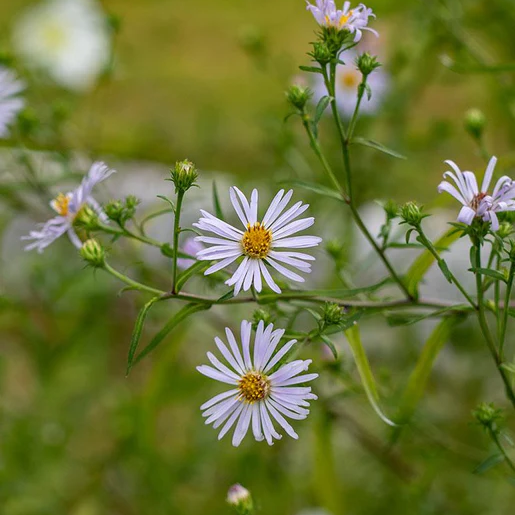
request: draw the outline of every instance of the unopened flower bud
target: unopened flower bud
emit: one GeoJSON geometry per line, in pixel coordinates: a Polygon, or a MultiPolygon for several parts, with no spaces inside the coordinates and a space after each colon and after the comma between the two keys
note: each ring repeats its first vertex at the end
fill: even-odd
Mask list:
{"type": "Polygon", "coordinates": [[[240,484],[236,484],[231,486],[228,492],[227,497],[227,503],[231,506],[235,508],[236,512],[240,515],[250,515],[253,510],[253,503],[251,495],[249,491],[240,484]]]}
{"type": "Polygon", "coordinates": [[[465,115],[465,128],[468,133],[474,138],[479,140],[482,137],[486,123],[486,118],[482,111],[476,108],[471,108],[465,115]]]}
{"type": "Polygon", "coordinates": [[[505,239],[512,235],[513,233],[513,227],[512,223],[505,221],[504,221],[500,223],[500,225],[497,234],[501,239],[505,239]]]}
{"type": "Polygon", "coordinates": [[[263,321],[265,326],[267,326],[274,321],[274,318],[270,312],[264,309],[257,309],[253,314],[253,322],[252,324],[255,331],[260,321],[263,321]]]}
{"type": "Polygon", "coordinates": [[[99,225],[99,220],[98,213],[94,209],[87,205],[84,205],[76,216],[73,223],[88,230],[95,230],[99,225]]]}
{"type": "Polygon", "coordinates": [[[481,403],[472,413],[474,417],[481,426],[488,430],[497,430],[497,423],[503,419],[503,415],[502,410],[495,407],[493,403],[481,403]]]}
{"type": "Polygon", "coordinates": [[[366,52],[357,57],[355,61],[356,65],[362,74],[366,77],[372,73],[376,69],[382,65],[377,61],[377,57],[372,55],[366,52]]]}
{"type": "Polygon", "coordinates": [[[385,212],[386,216],[388,220],[392,220],[398,217],[399,215],[399,208],[398,204],[391,200],[390,200],[385,203],[384,202],[383,208],[385,212]]]}
{"type": "Polygon", "coordinates": [[[289,103],[299,111],[304,111],[306,105],[313,95],[313,93],[310,88],[294,84],[286,91],[286,96],[289,103]]]}
{"type": "Polygon", "coordinates": [[[334,261],[338,263],[344,261],[344,245],[340,241],[336,240],[329,240],[326,245],[326,250],[330,256],[334,259],[334,261]]]}
{"type": "Polygon", "coordinates": [[[316,62],[317,62],[322,66],[326,66],[331,60],[333,56],[327,44],[320,42],[313,42],[313,50],[310,54],[316,62]]]}
{"type": "Polygon", "coordinates": [[[326,303],[324,307],[323,314],[323,322],[325,326],[337,325],[343,319],[344,311],[342,307],[335,303],[326,303]]]}
{"type": "Polygon", "coordinates": [[[105,251],[99,242],[95,239],[88,239],[82,246],[80,250],[80,255],[87,263],[96,268],[100,268],[104,266],[105,262],[105,251]]]}
{"type": "Polygon", "coordinates": [[[426,217],[422,212],[422,207],[418,206],[416,202],[409,202],[401,207],[400,212],[400,216],[403,220],[403,222],[416,228],[421,223],[422,219],[426,217]]]}
{"type": "Polygon", "coordinates": [[[176,163],[174,169],[171,170],[171,179],[175,186],[176,192],[180,192],[184,193],[194,185],[198,175],[195,165],[191,161],[187,160],[183,160],[176,163]]]}
{"type": "Polygon", "coordinates": [[[108,218],[111,220],[118,222],[123,218],[123,214],[124,206],[122,202],[118,200],[112,200],[104,206],[104,211],[108,218]]]}

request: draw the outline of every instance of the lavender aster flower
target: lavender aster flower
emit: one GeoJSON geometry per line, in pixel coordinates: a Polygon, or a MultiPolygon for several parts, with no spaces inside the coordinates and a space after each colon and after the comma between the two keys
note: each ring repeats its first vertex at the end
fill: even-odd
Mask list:
{"type": "Polygon", "coordinates": [[[470,225],[476,217],[491,223],[493,230],[498,230],[499,224],[497,213],[505,211],[515,211],[515,182],[505,175],[498,180],[491,194],[488,192],[497,160],[496,156],[492,157],[487,167],[480,191],[474,172],[468,171],[463,171],[452,161],[445,161],[455,172],[446,171],[444,175],[445,180],[437,187],[439,192],[445,191],[458,200],[463,206],[458,216],[457,221],[470,225]],[[455,186],[447,180],[451,178],[455,186]]]}
{"type": "Polygon", "coordinates": [[[336,8],[335,0],[316,0],[316,6],[308,2],[307,9],[311,11],[318,24],[323,27],[333,27],[342,30],[346,30],[355,35],[354,41],[357,42],[361,39],[363,30],[369,31],[378,36],[376,31],[368,27],[368,21],[369,17],[375,17],[372,9],[368,8],[363,4],[359,4],[356,8],[350,9],[351,1],[345,1],[341,10],[336,8]]]}
{"type": "Polygon", "coordinates": [[[207,424],[212,424],[215,429],[222,426],[218,438],[220,439],[236,424],[232,442],[235,447],[240,444],[251,426],[254,437],[257,441],[265,440],[271,446],[274,439],[280,439],[281,435],[277,433],[272,418],[295,440],[298,436],[285,417],[297,420],[305,419],[309,413],[309,400],[317,399],[309,387],[297,386],[317,378],[318,374],[300,374],[308,369],[312,360],[296,360],[276,368],[280,361],[292,348],[296,340],[289,341],[274,355],[276,349],[285,331],[281,329],[274,330],[273,323],[265,328],[263,320],[259,322],[255,337],[252,356],[250,347],[251,333],[251,323],[244,320],[241,324],[241,351],[231,330],[226,327],[226,334],[230,349],[220,338],[215,338],[216,345],[225,359],[227,365],[219,361],[210,351],[206,354],[213,367],[206,365],[197,367],[198,371],[208,377],[233,386],[233,388],[212,398],[201,406],[207,424]]]}
{"type": "Polygon", "coordinates": [[[234,186],[230,190],[231,202],[245,230],[234,227],[201,209],[202,217],[194,226],[204,231],[214,233],[217,237],[200,236],[195,240],[214,245],[196,253],[197,260],[213,260],[220,261],[207,269],[205,276],[229,266],[240,257],[244,257],[236,271],[226,283],[230,286],[234,285],[236,296],[241,290],[248,291],[252,285],[259,293],[262,289],[262,277],[271,289],[277,293],[281,292],[267,268],[267,264],[289,279],[298,282],[304,282],[304,278],[285,267],[282,263],[306,273],[311,272],[311,265],[305,261],[313,261],[315,257],[291,250],[317,246],[321,242],[321,238],[306,235],[294,236],[298,232],[302,231],[313,225],[314,217],[296,219],[310,207],[300,201],[284,212],[293,194],[292,190],[287,192],[280,190],[271,203],[263,218],[258,222],[258,192],[255,188],[252,193],[250,203],[242,192],[234,186]]]}
{"type": "Polygon", "coordinates": [[[48,246],[65,233],[67,233],[72,243],[79,249],[82,247],[82,242],[74,230],[73,225],[76,217],[83,207],[87,205],[93,208],[103,222],[107,222],[107,218],[100,206],[91,195],[93,187],[110,176],[114,171],[110,169],[103,162],[95,162],[91,167],[88,173],[83,179],[80,185],[74,190],[66,194],[60,193],[55,199],[50,202],[52,209],[59,214],[45,223],[39,225],[37,230],[31,231],[29,235],[21,238],[32,241],[25,248],[25,250],[37,249],[40,253],[48,246]]]}
{"type": "Polygon", "coordinates": [[[0,138],[4,138],[9,136],[8,126],[10,125],[24,105],[24,100],[18,96],[25,86],[23,82],[18,79],[12,71],[0,65],[0,138]]]}

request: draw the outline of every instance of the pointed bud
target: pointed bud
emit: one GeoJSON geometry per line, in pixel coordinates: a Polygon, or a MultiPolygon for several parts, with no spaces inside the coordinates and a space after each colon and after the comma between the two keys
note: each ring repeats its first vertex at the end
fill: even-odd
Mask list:
{"type": "Polygon", "coordinates": [[[99,220],[98,213],[94,209],[87,205],[86,205],[81,208],[79,212],[76,216],[74,220],[74,224],[88,230],[96,230],[99,226],[99,220]]]}
{"type": "Polygon", "coordinates": [[[424,217],[430,216],[422,213],[422,207],[415,202],[409,202],[400,208],[400,217],[402,218],[403,222],[411,226],[415,227],[419,226],[424,217]]]}
{"type": "Polygon", "coordinates": [[[366,52],[356,57],[355,63],[358,68],[364,77],[366,77],[372,73],[376,69],[382,65],[378,62],[376,56],[373,56],[367,52],[366,52]]]}
{"type": "Polygon", "coordinates": [[[335,303],[326,303],[324,306],[323,315],[322,315],[324,326],[336,325],[342,321],[344,315],[344,311],[342,307],[335,303]]]}
{"type": "Polygon", "coordinates": [[[290,86],[286,93],[287,101],[300,112],[303,112],[308,101],[312,98],[313,94],[310,88],[295,84],[290,86]]]}
{"type": "Polygon", "coordinates": [[[183,160],[176,163],[174,168],[171,172],[171,181],[174,183],[176,192],[180,192],[184,193],[193,186],[195,186],[195,182],[198,177],[198,174],[195,165],[191,161],[187,160],[183,160]]]}
{"type": "Polygon", "coordinates": [[[95,239],[89,239],[84,243],[79,252],[81,256],[87,263],[96,268],[102,268],[105,263],[105,251],[99,242],[95,239]]]}
{"type": "Polygon", "coordinates": [[[503,413],[501,409],[496,408],[493,403],[481,403],[472,413],[474,417],[481,426],[487,430],[498,431],[498,423],[502,421],[503,417],[503,413]]]}
{"type": "Polygon", "coordinates": [[[486,118],[482,111],[476,108],[472,108],[465,114],[465,118],[464,122],[466,131],[475,139],[480,140],[482,137],[486,123],[486,118]]]}
{"type": "Polygon", "coordinates": [[[268,324],[273,323],[274,319],[274,318],[270,312],[264,309],[257,309],[253,314],[253,321],[252,325],[254,330],[256,330],[258,325],[260,321],[263,321],[265,326],[270,325],[268,324]]]}

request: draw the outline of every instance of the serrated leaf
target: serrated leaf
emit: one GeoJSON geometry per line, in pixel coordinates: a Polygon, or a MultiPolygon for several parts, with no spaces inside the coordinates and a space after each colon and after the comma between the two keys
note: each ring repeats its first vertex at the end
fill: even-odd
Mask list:
{"type": "Polygon", "coordinates": [[[208,261],[197,261],[192,265],[188,268],[179,274],[176,284],[176,289],[178,293],[182,288],[187,281],[195,275],[203,273],[212,264],[208,261]]]}
{"type": "Polygon", "coordinates": [[[319,101],[316,107],[314,119],[314,123],[317,125],[319,122],[323,114],[331,101],[332,97],[328,96],[323,96],[319,101]]]}
{"type": "Polygon", "coordinates": [[[307,190],[318,194],[327,197],[337,200],[341,202],[343,201],[341,196],[339,192],[330,188],[318,184],[300,180],[289,180],[285,181],[282,181],[278,184],[283,185],[292,186],[307,190]]]}
{"type": "Polygon", "coordinates": [[[225,221],[225,219],[221,206],[217,189],[216,183],[214,180],[213,182],[212,192],[213,196],[213,201],[216,217],[224,221],[225,221]]]}
{"type": "Polygon", "coordinates": [[[376,141],[360,137],[353,137],[351,143],[353,144],[357,144],[371,148],[372,148],[386,154],[399,159],[407,159],[405,156],[395,151],[376,141]]]}
{"type": "Polygon", "coordinates": [[[197,312],[210,309],[211,305],[209,304],[197,304],[190,303],[174,314],[163,328],[154,336],[150,342],[140,353],[134,360],[133,358],[132,366],[136,365],[139,362],[159,345],[178,324],[190,316],[197,312]]]}
{"type": "Polygon", "coordinates": [[[397,426],[382,411],[379,405],[379,396],[375,380],[370,366],[369,361],[361,341],[360,333],[358,325],[354,325],[352,328],[348,329],[344,332],[350,347],[368,400],[373,409],[383,422],[391,426],[397,426]]]}
{"type": "Polygon", "coordinates": [[[489,269],[483,268],[472,268],[468,271],[482,275],[490,277],[498,281],[507,282],[507,280],[504,274],[496,270],[489,269]]]}
{"type": "Polygon", "coordinates": [[[457,318],[450,317],[443,320],[438,324],[429,337],[424,346],[414,369],[408,380],[407,385],[402,395],[396,419],[399,423],[404,424],[408,422],[412,417],[420,400],[424,394],[435,360],[449,338],[452,327],[456,324],[457,318]]]}
{"type": "Polygon", "coordinates": [[[323,74],[323,70],[320,68],[319,68],[308,66],[301,65],[299,68],[300,70],[311,73],[316,73],[323,74]]]}
{"type": "Polygon", "coordinates": [[[473,470],[473,474],[481,474],[489,470],[504,461],[504,458],[502,454],[494,454],[485,460],[473,470]]]}
{"type": "MultiPolygon", "coordinates": [[[[406,283],[409,291],[412,295],[416,296],[418,292],[418,286],[435,261],[435,258],[429,250],[425,250],[412,264],[405,277],[406,283]]],[[[450,245],[458,239],[460,235],[460,232],[454,228],[448,231],[444,234],[435,242],[434,246],[441,249],[448,249],[450,245]]]]}
{"type": "Polygon", "coordinates": [[[135,322],[128,353],[126,375],[129,375],[130,371],[132,367],[134,358],[141,336],[145,321],[149,311],[155,303],[159,301],[162,297],[154,297],[142,307],[135,322]]]}
{"type": "Polygon", "coordinates": [[[324,335],[320,335],[320,337],[324,343],[331,351],[336,361],[338,358],[338,353],[336,348],[334,344],[328,337],[324,335]]]}

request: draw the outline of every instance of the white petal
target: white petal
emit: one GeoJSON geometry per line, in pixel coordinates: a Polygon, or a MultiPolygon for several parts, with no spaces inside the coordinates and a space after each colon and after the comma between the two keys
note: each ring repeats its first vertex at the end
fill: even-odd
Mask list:
{"type": "Polygon", "coordinates": [[[224,357],[227,361],[240,375],[244,375],[245,373],[244,369],[240,366],[232,354],[221,339],[215,336],[215,342],[218,348],[224,357]]]}
{"type": "Polygon", "coordinates": [[[226,423],[220,432],[218,436],[218,440],[222,439],[225,435],[231,428],[234,424],[236,420],[240,415],[244,409],[245,405],[244,403],[240,403],[239,405],[226,423]]]}
{"type": "Polygon", "coordinates": [[[246,227],[248,223],[250,223],[246,215],[246,214],[242,208],[238,199],[235,188],[231,187],[229,191],[230,193],[230,198],[232,205],[244,227],[246,227]]]}
{"type": "Polygon", "coordinates": [[[266,267],[263,261],[259,261],[259,264],[261,272],[268,286],[276,293],[281,293],[281,289],[279,287],[275,282],[266,267]]]}
{"type": "Polygon", "coordinates": [[[226,267],[235,261],[241,255],[237,255],[237,256],[227,258],[222,260],[208,268],[204,273],[204,275],[209,275],[218,271],[226,267]]]}
{"type": "Polygon", "coordinates": [[[207,356],[209,360],[215,368],[224,374],[233,379],[237,382],[241,379],[241,375],[237,375],[226,366],[222,363],[210,352],[209,353],[208,351],[207,356]]]}
{"type": "Polygon", "coordinates": [[[279,362],[293,346],[297,341],[298,340],[291,340],[284,345],[274,356],[268,363],[264,365],[264,369],[263,372],[266,373],[271,369],[273,368],[273,366],[279,362]]]}
{"type": "Polygon", "coordinates": [[[206,410],[212,406],[213,406],[222,400],[223,400],[233,395],[235,395],[240,391],[237,389],[232,389],[217,395],[206,402],[200,407],[201,411],[206,410]]]}
{"type": "Polygon", "coordinates": [[[258,403],[254,403],[252,406],[252,428],[254,437],[257,441],[261,441],[265,438],[261,429],[261,417],[258,403]]]}
{"type": "Polygon", "coordinates": [[[288,379],[283,381],[280,381],[274,385],[278,387],[293,385],[303,383],[314,380],[318,377],[318,374],[306,374],[304,375],[303,375],[288,379]]]}
{"type": "Polygon", "coordinates": [[[241,323],[241,337],[243,353],[243,357],[245,365],[247,370],[249,370],[253,368],[252,362],[250,354],[250,341],[252,326],[253,325],[249,322],[244,319],[241,323]]]}
{"type": "Polygon", "coordinates": [[[237,362],[241,369],[241,370],[245,370],[245,366],[236,340],[230,328],[226,327],[225,330],[227,338],[233,354],[237,362]]]}
{"type": "Polygon", "coordinates": [[[470,226],[473,220],[476,215],[476,212],[471,208],[467,206],[463,206],[458,215],[457,220],[462,223],[464,223],[470,226]]]}
{"type": "Polygon", "coordinates": [[[272,244],[272,248],[305,248],[317,246],[322,240],[321,238],[313,236],[295,236],[297,237],[287,238],[275,241],[272,244]]]}
{"type": "Polygon", "coordinates": [[[262,221],[263,225],[268,228],[272,225],[282,212],[286,206],[289,202],[293,194],[293,190],[289,190],[275,206],[273,212],[269,209],[266,214],[262,221]]]}
{"type": "Polygon", "coordinates": [[[314,224],[314,217],[297,220],[286,225],[277,231],[273,233],[273,237],[277,239],[283,238],[306,229],[314,224]]]}
{"type": "Polygon", "coordinates": [[[213,368],[207,365],[202,365],[197,367],[196,367],[199,372],[206,376],[219,381],[222,382],[233,385],[237,384],[237,381],[213,368]]]}
{"type": "Polygon", "coordinates": [[[246,404],[243,409],[242,413],[240,417],[233,436],[232,443],[233,446],[238,447],[245,436],[249,428],[252,412],[252,407],[250,404],[246,404]]]}
{"type": "Polygon", "coordinates": [[[269,257],[267,259],[267,263],[269,264],[279,272],[291,280],[298,282],[304,282],[305,280],[304,278],[297,274],[289,270],[275,261],[269,257]]]}
{"type": "Polygon", "coordinates": [[[488,191],[495,167],[497,162],[497,159],[494,155],[490,160],[487,167],[483,181],[481,191],[486,193],[488,191]]]}
{"type": "Polygon", "coordinates": [[[266,402],[268,409],[277,422],[281,425],[288,435],[295,439],[298,439],[298,435],[293,428],[286,420],[271,404],[268,399],[266,402]]]}

